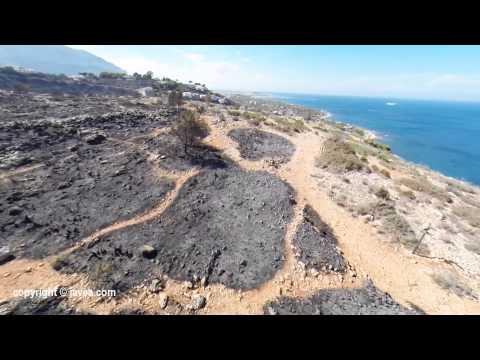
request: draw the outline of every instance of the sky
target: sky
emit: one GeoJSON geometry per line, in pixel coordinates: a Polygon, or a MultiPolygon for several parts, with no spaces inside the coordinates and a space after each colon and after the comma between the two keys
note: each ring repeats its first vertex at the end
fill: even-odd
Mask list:
{"type": "Polygon", "coordinates": [[[192,81],[206,84],[209,89],[220,90],[275,92],[331,95],[364,96],[398,98],[480,101],[480,46],[434,46],[364,45],[248,46],[200,45],[192,46],[160,45],[68,45],[73,48],[86,50],[111,62],[130,73],[152,71],[156,77],[167,77],[185,82],[192,81]]]}

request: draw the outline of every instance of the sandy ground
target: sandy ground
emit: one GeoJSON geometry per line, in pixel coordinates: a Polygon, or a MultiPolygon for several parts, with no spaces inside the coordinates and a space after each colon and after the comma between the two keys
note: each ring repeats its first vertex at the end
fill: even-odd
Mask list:
{"type": "MultiPolygon", "coordinates": [[[[277,169],[264,160],[250,161],[241,158],[236,143],[226,135],[233,128],[246,126],[245,122],[223,123],[212,117],[207,117],[212,130],[205,142],[222,150],[245,170],[263,170],[271,172],[290,184],[297,192],[294,219],[288,226],[285,242],[285,262],[283,268],[272,279],[257,289],[242,292],[226,288],[220,285],[211,285],[192,290],[186,289],[185,284],[169,279],[162,294],[149,293],[146,289],[133,290],[127,296],[102,302],[95,299],[68,299],[69,303],[84,312],[106,314],[115,310],[141,308],[147,312],[161,312],[159,302],[164,293],[179,303],[188,304],[194,294],[205,295],[208,304],[199,314],[262,314],[264,304],[282,295],[294,297],[308,297],[320,289],[361,287],[366,279],[370,278],[379,289],[389,293],[397,302],[408,307],[413,304],[430,314],[480,314],[480,302],[462,298],[439,287],[431,278],[431,274],[442,271],[459,272],[447,264],[409,254],[401,248],[384,241],[372,225],[352,216],[328,197],[328,189],[320,189],[314,177],[320,170],[314,166],[315,158],[323,142],[323,138],[311,132],[290,136],[268,129],[264,129],[288,138],[297,148],[291,160],[277,169]],[[306,204],[310,205],[333,230],[345,258],[349,264],[346,274],[313,275],[305,271],[295,259],[292,250],[292,241],[297,225],[301,222],[303,209],[306,204]]],[[[10,299],[15,289],[49,288],[57,286],[71,286],[77,288],[88,288],[88,279],[82,275],[67,275],[54,271],[49,264],[53,257],[42,261],[15,260],[0,267],[0,300],[10,299]]],[[[187,172],[166,173],[159,170],[158,176],[168,176],[176,180],[176,186],[161,204],[146,213],[128,220],[111,225],[80,241],[79,246],[95,240],[110,232],[149,220],[160,215],[172,202],[185,181],[196,174],[195,170],[187,172]]],[[[162,131],[155,132],[155,136],[161,136],[162,131]]]]}

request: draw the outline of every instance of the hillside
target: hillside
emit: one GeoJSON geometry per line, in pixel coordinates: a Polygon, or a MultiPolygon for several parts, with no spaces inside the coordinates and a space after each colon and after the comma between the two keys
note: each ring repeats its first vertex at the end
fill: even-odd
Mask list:
{"type": "Polygon", "coordinates": [[[0,66],[14,66],[41,72],[55,74],[75,75],[82,72],[87,72],[97,74],[104,72],[125,72],[122,69],[88,52],[81,50],[73,49],[69,47],[60,45],[0,45],[0,66]]]}
{"type": "MultiPolygon", "coordinates": [[[[152,96],[101,93],[59,93],[0,90],[0,306],[0,314],[402,314],[480,314],[479,188],[406,162],[392,154],[387,146],[377,142],[367,130],[338,124],[319,111],[235,94],[228,100],[194,86],[152,79],[152,96]],[[195,114],[204,126],[197,143],[187,148],[176,130],[184,114],[195,114]],[[174,88],[188,94],[180,110],[168,103],[174,88]],[[30,296],[21,289],[52,289],[46,297],[30,296]],[[104,295],[79,296],[77,291],[94,289],[104,295]]],[[[115,87],[134,89],[130,79],[116,80],[115,87]]]]}

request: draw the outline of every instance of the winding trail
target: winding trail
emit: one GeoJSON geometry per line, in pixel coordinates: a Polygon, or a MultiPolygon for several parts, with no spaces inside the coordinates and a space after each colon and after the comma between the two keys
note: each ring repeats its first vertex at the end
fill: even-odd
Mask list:
{"type": "MultiPolygon", "coordinates": [[[[456,270],[450,266],[443,263],[409,254],[400,247],[385,241],[370,224],[366,224],[360,219],[354,217],[331,200],[326,192],[319,187],[314,176],[321,171],[315,167],[315,159],[325,139],[310,132],[291,137],[268,128],[264,130],[286,137],[297,147],[291,160],[277,171],[266,166],[260,168],[274,173],[287,182],[296,190],[298,205],[296,211],[306,203],[310,204],[321,217],[334,231],[340,247],[349,263],[354,266],[359,276],[355,279],[339,280],[343,287],[355,284],[360,286],[361,279],[371,278],[380,289],[391,294],[395,300],[404,305],[414,304],[430,314],[480,314],[480,302],[473,300],[459,297],[440,288],[431,278],[431,274],[443,269],[456,270]]],[[[246,170],[260,170],[259,165],[240,158],[235,143],[226,136],[229,129],[243,125],[234,125],[224,129],[213,127],[212,135],[206,140],[223,150],[246,170]]],[[[286,234],[287,259],[292,258],[291,249],[291,235],[286,234]]],[[[310,283],[311,289],[302,293],[311,293],[320,288],[310,283]]],[[[268,283],[260,289],[266,289],[272,284],[268,283]]],[[[288,259],[286,268],[290,268],[288,259]]]]}
{"type": "MultiPolygon", "coordinates": [[[[321,170],[315,167],[315,158],[322,146],[324,138],[311,132],[290,136],[268,128],[263,129],[284,137],[295,145],[296,149],[290,161],[277,169],[271,166],[265,161],[251,161],[241,158],[236,143],[226,135],[233,128],[246,126],[244,122],[218,124],[215,118],[205,116],[211,127],[211,134],[203,141],[221,150],[242,168],[251,171],[267,171],[287,182],[295,189],[297,203],[294,208],[294,217],[285,229],[284,254],[285,260],[282,267],[273,278],[257,289],[241,291],[226,288],[222,285],[211,284],[207,287],[186,291],[183,283],[169,279],[164,292],[179,302],[188,302],[194,294],[203,294],[207,299],[207,307],[200,312],[207,314],[261,314],[265,303],[281,295],[296,297],[309,297],[320,289],[361,287],[366,279],[371,278],[377,287],[389,293],[398,303],[409,307],[412,303],[430,314],[480,314],[480,302],[459,297],[440,288],[431,278],[431,273],[450,267],[442,263],[412,255],[382,238],[372,225],[354,217],[336,204],[328,196],[327,191],[320,188],[315,177],[321,170]],[[295,259],[292,248],[292,239],[303,218],[303,209],[306,204],[310,205],[333,230],[350,269],[344,274],[322,274],[314,276],[305,271],[295,259]]],[[[20,288],[47,288],[63,283],[88,288],[88,279],[83,275],[67,275],[56,272],[47,264],[51,259],[40,261],[22,259],[13,261],[0,267],[0,300],[12,297],[13,290],[20,288]]],[[[173,173],[159,169],[157,175],[176,179],[175,186],[156,207],[144,213],[101,229],[81,241],[74,247],[67,250],[64,254],[91,243],[112,232],[153,219],[161,215],[174,201],[180,189],[187,180],[198,173],[198,168],[186,172],[173,173]]],[[[149,293],[145,290],[133,290],[120,299],[99,303],[89,299],[68,299],[77,309],[106,315],[115,309],[140,307],[148,312],[159,311],[159,295],[149,293]]],[[[128,140],[115,139],[141,150],[145,151],[140,145],[128,140]]],[[[152,136],[160,136],[166,129],[152,132],[152,136]]],[[[147,152],[152,163],[157,155],[147,152]]]]}

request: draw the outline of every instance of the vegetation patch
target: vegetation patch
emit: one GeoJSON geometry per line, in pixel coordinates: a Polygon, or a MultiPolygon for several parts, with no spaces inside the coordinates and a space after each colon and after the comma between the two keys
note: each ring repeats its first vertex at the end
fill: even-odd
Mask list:
{"type": "Polygon", "coordinates": [[[384,151],[391,152],[391,147],[385,144],[376,142],[372,140],[365,140],[365,143],[377,149],[384,151]]]}
{"type": "Polygon", "coordinates": [[[412,178],[400,178],[399,183],[415,191],[427,194],[439,200],[440,201],[449,203],[453,202],[447,191],[440,188],[434,185],[426,179],[419,180],[412,178]]]}
{"type": "Polygon", "coordinates": [[[410,190],[406,190],[398,189],[400,196],[407,198],[411,200],[416,200],[416,197],[414,192],[410,190]]]}
{"type": "Polygon", "coordinates": [[[356,134],[362,137],[365,136],[365,132],[364,130],[359,128],[355,128],[354,131],[356,134]]]}
{"type": "Polygon", "coordinates": [[[480,228],[480,211],[476,208],[474,208],[470,206],[457,206],[452,209],[452,212],[458,217],[468,222],[470,226],[477,228],[480,228]]]}
{"type": "Polygon", "coordinates": [[[468,298],[477,299],[477,298],[472,289],[460,279],[458,275],[450,271],[444,271],[444,272],[433,274],[432,277],[436,284],[440,286],[441,288],[453,293],[462,298],[464,297],[468,298]]]}
{"type": "Polygon", "coordinates": [[[385,169],[381,169],[380,172],[383,176],[387,178],[391,178],[390,172],[389,171],[385,169]]]}
{"type": "Polygon", "coordinates": [[[451,190],[455,190],[460,191],[466,193],[472,194],[476,194],[476,192],[474,188],[463,184],[462,183],[449,180],[450,181],[447,181],[448,186],[448,190],[454,192],[451,190]]]}
{"type": "Polygon", "coordinates": [[[273,119],[275,123],[271,126],[270,123],[266,123],[266,125],[269,125],[279,131],[287,133],[287,134],[300,133],[311,131],[309,127],[305,125],[304,121],[299,119],[291,119],[278,117],[273,119]]]}
{"type": "Polygon", "coordinates": [[[368,169],[365,164],[358,158],[354,149],[351,143],[345,141],[340,137],[335,136],[326,140],[324,143],[322,152],[316,159],[316,166],[334,173],[343,173],[353,171],[360,171],[368,169]]]}
{"type": "Polygon", "coordinates": [[[382,225],[382,231],[392,236],[396,240],[408,248],[412,248],[418,243],[414,232],[411,227],[402,216],[398,214],[392,201],[382,199],[382,200],[360,205],[357,209],[357,213],[360,215],[371,215],[372,220],[379,219],[382,225]]]}

